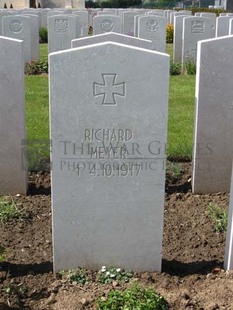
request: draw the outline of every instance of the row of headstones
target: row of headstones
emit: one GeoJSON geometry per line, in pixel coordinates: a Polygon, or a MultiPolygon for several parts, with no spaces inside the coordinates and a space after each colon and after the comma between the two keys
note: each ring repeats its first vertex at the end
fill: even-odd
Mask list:
{"type": "MultiPolygon", "coordinates": [[[[98,268],[104,264],[118,266],[134,270],[161,271],[161,259],[165,186],[165,172],[167,132],[169,77],[169,56],[149,50],[142,40],[130,37],[126,38],[118,34],[104,34],[111,36],[111,41],[98,43],[94,36],[90,38],[87,46],[70,49],[61,53],[50,54],[50,121],[52,148],[51,156],[52,164],[52,186],[54,265],[55,270],[66,269],[77,267],[98,268]]],[[[233,124],[232,93],[231,79],[233,71],[233,63],[229,61],[233,51],[233,36],[230,36],[198,42],[198,53],[196,91],[196,107],[192,186],[194,193],[209,193],[230,190],[233,146],[232,141],[233,124]]],[[[23,157],[26,134],[25,128],[23,41],[0,37],[0,91],[1,95],[0,118],[1,169],[0,188],[1,194],[26,193],[27,185],[26,161],[23,157]]],[[[226,269],[233,268],[232,231],[233,188],[232,193],[225,263],[226,269]]]]}
{"type": "MultiPolygon", "coordinates": [[[[32,60],[37,60],[39,55],[39,28],[42,22],[42,12],[47,15],[48,27],[48,38],[49,46],[48,48],[50,53],[55,51],[67,49],[71,47],[71,40],[76,38],[88,36],[89,25],[88,12],[82,11],[44,10],[21,10],[21,15],[14,15],[15,13],[4,12],[0,13],[1,22],[0,33],[4,36],[24,40],[25,62],[29,62],[32,60]]],[[[147,16],[141,16],[146,12],[143,10],[126,11],[122,10],[120,14],[122,17],[112,15],[106,15],[109,11],[99,11],[90,23],[93,25],[93,33],[98,34],[113,31],[118,33],[122,33],[152,40],[153,44],[152,48],[165,53],[166,39],[166,17],[153,15],[149,10],[147,16]]]]}
{"type": "Polygon", "coordinates": [[[200,16],[190,17],[177,13],[174,18],[174,38],[173,61],[176,63],[182,63],[184,66],[184,63],[190,61],[196,63],[197,47],[197,42],[201,40],[229,35],[233,33],[233,16],[221,16],[216,19],[216,15],[212,13],[200,13],[200,16]]]}

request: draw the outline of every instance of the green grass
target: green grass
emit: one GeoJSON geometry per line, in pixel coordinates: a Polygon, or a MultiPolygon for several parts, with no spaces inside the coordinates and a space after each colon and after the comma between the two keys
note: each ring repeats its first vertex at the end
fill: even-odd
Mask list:
{"type": "Polygon", "coordinates": [[[166,46],[166,50],[167,54],[171,55],[170,56],[170,60],[174,59],[173,58],[173,44],[169,43],[167,43],[166,46]]]}
{"type": "Polygon", "coordinates": [[[227,210],[223,209],[223,208],[216,204],[211,203],[208,205],[208,209],[207,213],[212,220],[214,225],[214,228],[217,233],[219,233],[223,232],[227,230],[227,226],[228,216],[227,210]]]}
{"type": "Polygon", "coordinates": [[[170,81],[169,107],[168,126],[168,148],[167,153],[169,157],[174,158],[172,157],[178,158],[177,157],[186,159],[190,158],[192,154],[193,132],[194,125],[195,89],[195,76],[183,75],[178,76],[171,76],[170,81]]]}
{"type": "MultiPolygon", "coordinates": [[[[169,159],[190,159],[192,155],[193,132],[194,122],[194,104],[195,82],[195,76],[185,75],[181,75],[177,76],[171,76],[170,81],[169,109],[168,126],[168,145],[167,152],[169,159]]],[[[42,75],[38,76],[25,76],[26,98],[27,133],[27,138],[30,140],[49,140],[49,109],[48,86],[48,77],[42,75]]],[[[47,44],[40,44],[41,58],[46,57],[47,53],[47,44]]],[[[172,44],[167,44],[168,49],[172,54],[172,44]]],[[[49,155],[48,148],[45,152],[47,158],[49,155]]]]}
{"type": "Polygon", "coordinates": [[[43,60],[47,58],[48,56],[48,44],[40,44],[40,59],[44,59],[43,60]]]}
{"type": "MultiPolygon", "coordinates": [[[[19,208],[18,207],[13,200],[9,197],[0,197],[0,221],[4,222],[16,219],[22,220],[26,218],[26,215],[23,209],[19,208]]],[[[1,248],[0,251],[1,253],[1,248]]]]}

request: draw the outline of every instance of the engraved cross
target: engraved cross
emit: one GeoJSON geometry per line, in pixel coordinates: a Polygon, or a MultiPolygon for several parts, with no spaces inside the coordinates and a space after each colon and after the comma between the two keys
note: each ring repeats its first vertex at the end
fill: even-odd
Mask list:
{"type": "Polygon", "coordinates": [[[125,82],[120,83],[116,83],[117,75],[118,74],[102,74],[103,83],[102,84],[94,82],[93,85],[93,93],[94,97],[103,96],[103,99],[102,104],[105,105],[117,105],[116,96],[120,96],[124,98],[126,89],[125,82]]]}

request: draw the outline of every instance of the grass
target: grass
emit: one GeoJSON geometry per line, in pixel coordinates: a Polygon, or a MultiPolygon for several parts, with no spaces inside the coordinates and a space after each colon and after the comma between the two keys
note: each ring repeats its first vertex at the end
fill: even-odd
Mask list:
{"type": "Polygon", "coordinates": [[[208,209],[207,212],[209,216],[212,220],[214,225],[214,228],[217,233],[220,233],[226,231],[227,229],[228,214],[226,210],[222,208],[219,205],[211,203],[208,205],[208,209]]]}
{"type": "MultiPolygon", "coordinates": [[[[185,75],[180,75],[178,76],[171,76],[170,81],[169,109],[168,122],[168,144],[167,153],[169,159],[191,159],[192,152],[194,117],[194,103],[195,81],[195,76],[185,75]]],[[[49,141],[49,109],[48,86],[48,77],[42,75],[38,76],[25,76],[26,98],[27,133],[28,140],[37,141],[40,145],[40,142],[49,141]]],[[[47,57],[47,44],[40,44],[40,51],[41,59],[47,57]]],[[[168,53],[172,54],[172,44],[167,44],[167,49],[168,53]]],[[[49,158],[49,148],[41,152],[49,158]]],[[[37,153],[41,153],[40,146],[37,153]]]]}
{"type": "Polygon", "coordinates": [[[0,220],[3,222],[9,221],[15,219],[23,220],[24,219],[26,215],[23,209],[18,208],[14,201],[12,199],[5,197],[0,197],[0,220]]]}
{"type": "Polygon", "coordinates": [[[40,44],[40,59],[45,60],[48,56],[48,44],[40,44]]]}
{"type": "Polygon", "coordinates": [[[170,81],[169,107],[168,122],[168,145],[167,154],[169,158],[191,159],[192,154],[193,134],[194,125],[195,89],[195,76],[183,75],[177,76],[171,76],[170,81]]]}

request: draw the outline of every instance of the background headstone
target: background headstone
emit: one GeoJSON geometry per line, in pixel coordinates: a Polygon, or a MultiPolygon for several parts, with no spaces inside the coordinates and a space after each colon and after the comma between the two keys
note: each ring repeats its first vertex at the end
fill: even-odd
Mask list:
{"type": "Polygon", "coordinates": [[[49,17],[48,20],[48,49],[49,53],[61,50],[69,49],[71,45],[71,40],[77,38],[77,17],[73,15],[64,15],[60,14],[62,15],[57,15],[49,17]]]}
{"type": "Polygon", "coordinates": [[[145,16],[140,16],[138,19],[138,37],[152,41],[152,49],[161,52],[165,53],[166,51],[166,18],[164,17],[153,15],[149,15],[145,16]]]}
{"type": "Polygon", "coordinates": [[[0,92],[1,96],[0,105],[0,146],[0,195],[17,194],[26,194],[27,188],[27,170],[24,158],[26,162],[25,150],[23,150],[22,145],[25,144],[26,134],[25,111],[24,82],[24,69],[23,42],[18,40],[2,37],[0,37],[0,92]]]}
{"type": "Polygon", "coordinates": [[[3,36],[13,38],[24,41],[24,59],[25,63],[29,62],[30,64],[31,60],[31,24],[30,17],[19,15],[14,15],[12,16],[6,16],[2,18],[2,30],[3,36]]]}
{"type": "Polygon", "coordinates": [[[208,194],[218,192],[230,192],[231,169],[233,153],[232,132],[233,134],[233,97],[232,86],[233,62],[229,61],[233,53],[233,36],[228,36],[204,41],[198,43],[198,54],[196,84],[196,105],[195,128],[194,142],[193,165],[192,188],[194,193],[208,194]]]}
{"type": "Polygon", "coordinates": [[[93,19],[93,35],[95,35],[108,32],[112,32],[121,33],[121,18],[117,16],[111,15],[98,15],[100,16],[95,16],[93,19]]]}
{"type": "Polygon", "coordinates": [[[93,44],[109,41],[116,42],[141,48],[152,49],[152,42],[148,40],[136,38],[135,37],[127,36],[122,34],[114,33],[110,32],[112,33],[107,33],[78,39],[72,40],[71,44],[71,48],[74,48],[88,45],[93,44]]]}
{"type": "Polygon", "coordinates": [[[184,67],[186,62],[191,62],[196,63],[197,47],[197,43],[198,41],[208,39],[212,37],[212,24],[210,19],[209,18],[199,17],[185,17],[183,20],[183,24],[182,45],[182,66],[184,67]]]}
{"type": "Polygon", "coordinates": [[[233,268],[233,170],[232,168],[231,182],[230,199],[228,213],[228,223],[227,227],[226,244],[225,250],[224,265],[224,269],[227,270],[232,270],[233,268]]]}

